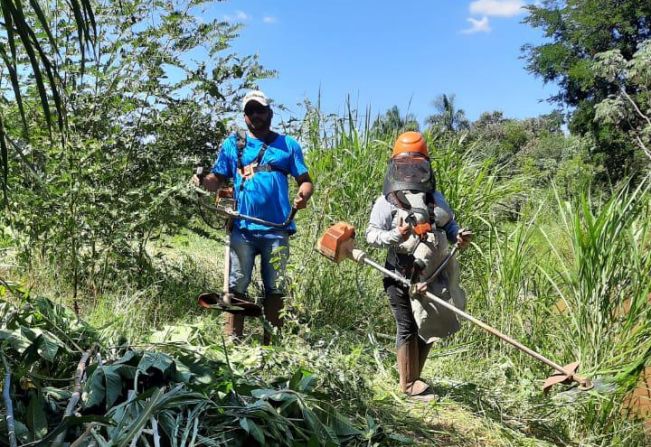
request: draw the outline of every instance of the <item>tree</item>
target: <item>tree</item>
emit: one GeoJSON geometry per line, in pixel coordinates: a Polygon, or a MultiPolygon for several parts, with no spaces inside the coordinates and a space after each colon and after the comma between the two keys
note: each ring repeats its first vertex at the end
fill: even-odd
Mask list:
{"type": "Polygon", "coordinates": [[[596,107],[595,120],[602,123],[615,125],[627,134],[650,160],[651,158],[651,39],[645,42],[633,56],[630,61],[626,61],[619,50],[612,50],[596,55],[594,67],[596,74],[607,81],[618,85],[619,91],[600,102],[596,107]]]}
{"type": "MultiPolygon", "coordinates": [[[[3,103],[15,103],[20,113],[23,137],[28,138],[30,124],[24,106],[21,79],[26,73],[34,77],[33,85],[37,91],[46,125],[49,129],[56,119],[59,131],[63,132],[66,127],[66,110],[65,83],[58,67],[63,64],[73,65],[72,60],[64,61],[59,50],[59,44],[55,37],[58,31],[53,34],[50,25],[52,12],[41,8],[39,1],[22,2],[18,0],[1,0],[1,9],[3,20],[0,24],[0,63],[7,71],[8,85],[11,85],[11,90],[3,88],[1,93],[3,103]]],[[[93,49],[97,34],[93,7],[90,0],[74,0],[56,9],[60,20],[71,19],[67,22],[77,35],[79,57],[75,59],[83,74],[88,50],[93,49]]],[[[15,151],[20,151],[20,147],[12,142],[8,137],[3,108],[0,108],[0,182],[3,195],[3,207],[8,206],[9,146],[15,151]]]]}
{"type": "MultiPolygon", "coordinates": [[[[152,265],[144,247],[153,238],[186,223],[192,212],[183,194],[188,175],[196,162],[212,159],[221,138],[225,135],[229,114],[239,109],[243,89],[254,87],[257,80],[271,74],[259,65],[255,56],[241,56],[228,51],[230,41],[236,37],[239,26],[218,20],[207,22],[196,16],[194,0],[123,0],[103,3],[95,9],[97,37],[92,58],[86,61],[86,72],[82,75],[79,64],[71,63],[60,65],[59,72],[66,95],[67,124],[64,138],[52,144],[33,79],[28,72],[29,60],[19,57],[18,84],[32,124],[27,139],[20,132],[20,107],[10,101],[3,108],[8,138],[18,149],[7,156],[10,195],[6,207],[0,215],[0,225],[10,226],[25,260],[35,253],[48,258],[63,278],[70,278],[76,297],[77,285],[88,284],[96,291],[131,273],[146,280],[143,271],[152,265]]],[[[60,16],[54,39],[63,60],[77,61],[81,59],[74,19],[60,16]]],[[[10,74],[3,72],[0,77],[4,86],[10,74]]],[[[38,38],[45,40],[46,33],[37,33],[38,38]]]]}
{"type": "Polygon", "coordinates": [[[414,114],[408,113],[403,117],[400,112],[398,106],[394,106],[387,110],[384,115],[378,116],[373,124],[372,129],[374,131],[381,135],[396,134],[407,131],[415,131],[419,130],[419,124],[414,114]]]}
{"type": "MultiPolygon", "coordinates": [[[[616,126],[595,120],[595,105],[619,91],[617,84],[596,76],[593,67],[593,59],[596,54],[610,50],[618,50],[625,61],[629,61],[639,49],[643,41],[651,37],[651,2],[635,0],[545,0],[539,5],[528,5],[529,13],[524,22],[542,30],[548,42],[538,45],[524,45],[523,51],[528,62],[527,70],[541,77],[544,81],[558,83],[559,92],[550,98],[554,102],[567,106],[571,109],[569,127],[574,133],[591,135],[595,141],[594,152],[603,162],[611,178],[615,180],[633,170],[634,145],[616,126]]],[[[638,93],[631,90],[633,98],[638,93]]]]}
{"type": "Polygon", "coordinates": [[[435,99],[432,103],[437,113],[434,114],[426,118],[427,125],[433,128],[447,132],[454,132],[470,128],[469,127],[469,122],[466,117],[464,110],[456,108],[455,103],[456,96],[453,94],[450,95],[442,94],[435,99]]]}
{"type": "Polygon", "coordinates": [[[552,113],[522,120],[505,118],[501,111],[483,112],[477,121],[472,122],[469,128],[467,139],[475,144],[475,152],[483,158],[493,158],[499,167],[511,164],[517,157],[528,156],[527,153],[532,153],[541,141],[560,141],[565,140],[561,131],[562,120],[558,111],[552,113]]]}

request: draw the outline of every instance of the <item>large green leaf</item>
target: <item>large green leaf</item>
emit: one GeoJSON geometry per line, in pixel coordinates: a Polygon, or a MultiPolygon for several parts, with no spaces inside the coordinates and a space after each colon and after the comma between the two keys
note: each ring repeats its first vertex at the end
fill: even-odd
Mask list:
{"type": "Polygon", "coordinates": [[[278,402],[293,401],[297,399],[297,397],[295,393],[282,390],[270,389],[253,389],[250,394],[254,397],[260,399],[278,401],[278,402]]]}
{"type": "Polygon", "coordinates": [[[33,392],[28,405],[26,415],[26,424],[35,440],[41,439],[47,435],[48,429],[47,419],[44,407],[44,401],[41,396],[40,392],[33,392]]]}
{"type": "Polygon", "coordinates": [[[50,361],[54,361],[59,350],[63,345],[57,338],[50,334],[44,332],[37,338],[38,348],[37,352],[40,356],[46,360],[50,361]]]}
{"type": "Polygon", "coordinates": [[[29,0],[30,4],[34,10],[39,21],[43,29],[46,33],[50,43],[53,51],[58,53],[58,47],[55,39],[51,32],[48,22],[42,9],[39,4],[38,0],[29,0]]]}
{"type": "Polygon", "coordinates": [[[128,379],[133,377],[132,371],[130,371],[127,365],[109,365],[105,366],[100,366],[95,369],[88,381],[86,387],[88,397],[84,405],[89,408],[100,405],[104,402],[107,409],[111,408],[122,393],[124,379],[128,379]]]}
{"type": "Polygon", "coordinates": [[[32,345],[32,342],[26,337],[18,330],[14,331],[0,330],[0,341],[6,340],[13,349],[20,354],[21,354],[28,348],[32,345]]]}
{"type": "Polygon", "coordinates": [[[106,388],[104,375],[102,371],[102,367],[97,367],[88,380],[85,387],[86,391],[86,398],[84,404],[85,408],[91,408],[100,405],[106,398],[106,388]]]}
{"type": "Polygon", "coordinates": [[[147,373],[150,368],[160,371],[165,376],[170,370],[174,364],[174,360],[172,358],[165,354],[157,352],[153,352],[147,351],[143,355],[138,365],[138,370],[147,373]]]}
{"type": "Polygon", "coordinates": [[[308,393],[312,391],[316,385],[316,376],[312,374],[308,375],[305,375],[300,381],[298,385],[298,391],[306,393],[308,393]]]}
{"type": "Polygon", "coordinates": [[[115,402],[120,396],[122,392],[123,383],[122,378],[118,372],[121,366],[122,365],[112,366],[101,367],[101,369],[104,375],[106,391],[106,407],[108,408],[112,407],[115,402]]]}
{"type": "MultiPolygon", "coordinates": [[[[17,105],[18,105],[19,111],[23,125],[23,133],[26,138],[28,138],[28,134],[27,130],[28,126],[22,99],[22,95],[17,70],[15,65],[6,52],[5,47],[1,42],[0,45],[0,56],[8,70],[11,84],[17,105]]],[[[0,136],[4,139],[4,124],[1,118],[0,121],[0,129],[2,133],[0,136]]],[[[6,141],[3,141],[3,145],[6,146],[6,141]]]]}
{"type": "Polygon", "coordinates": [[[309,392],[313,389],[315,382],[314,384],[316,378],[312,372],[303,368],[301,368],[294,373],[289,381],[289,386],[288,386],[291,390],[305,392],[305,391],[309,392]]]}
{"type": "Polygon", "coordinates": [[[331,423],[332,428],[338,437],[346,438],[356,436],[363,433],[352,425],[350,420],[335,410],[333,409],[329,416],[331,423]]]}
{"type": "Polygon", "coordinates": [[[241,427],[250,435],[261,445],[265,445],[265,438],[263,430],[254,422],[250,419],[246,418],[241,418],[239,422],[241,427]]]}

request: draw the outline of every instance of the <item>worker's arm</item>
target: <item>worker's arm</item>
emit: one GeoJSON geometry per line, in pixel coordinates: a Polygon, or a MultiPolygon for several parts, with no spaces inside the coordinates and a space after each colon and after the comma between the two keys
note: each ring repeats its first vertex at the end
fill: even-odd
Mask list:
{"type": "Polygon", "coordinates": [[[298,209],[302,209],[306,208],[307,204],[311,197],[313,193],[314,186],[308,172],[296,177],[296,181],[298,185],[298,192],[294,200],[293,206],[298,209]]]}
{"type": "Polygon", "coordinates": [[[472,239],[472,232],[460,228],[455,218],[454,213],[441,192],[436,191],[434,195],[436,203],[444,209],[450,214],[451,218],[443,227],[448,239],[452,243],[457,243],[460,249],[466,248],[470,243],[472,239]]]}
{"type": "Polygon", "coordinates": [[[384,196],[380,196],[374,204],[365,234],[367,242],[373,246],[382,247],[387,247],[400,244],[408,234],[409,226],[403,225],[392,229],[392,223],[393,219],[391,206],[384,196]]]}

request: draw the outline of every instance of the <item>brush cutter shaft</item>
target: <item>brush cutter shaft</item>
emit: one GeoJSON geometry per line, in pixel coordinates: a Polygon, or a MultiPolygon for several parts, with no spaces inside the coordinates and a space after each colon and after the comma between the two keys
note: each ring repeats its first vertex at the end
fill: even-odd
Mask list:
{"type": "MultiPolygon", "coordinates": [[[[478,326],[538,360],[571,378],[575,376],[574,372],[568,371],[562,366],[527,347],[496,329],[477,319],[438,297],[430,292],[426,292],[426,296],[440,305],[478,326]]],[[[384,267],[371,259],[362,251],[357,249],[353,249],[352,254],[352,258],[359,263],[365,263],[386,275],[402,283],[407,286],[411,286],[411,282],[401,275],[384,267]]]]}
{"type": "Polygon", "coordinates": [[[298,209],[293,206],[290,213],[285,221],[281,223],[275,223],[251,216],[241,214],[236,211],[212,205],[202,203],[200,205],[206,208],[219,213],[224,214],[231,218],[236,219],[240,219],[245,220],[267,226],[275,228],[284,228],[288,226],[294,218],[298,210],[298,209]]]}
{"type": "Polygon", "coordinates": [[[450,252],[444,259],[438,267],[429,277],[424,280],[425,283],[428,284],[435,280],[438,276],[445,268],[449,262],[458,250],[458,244],[455,244],[450,252]]]}
{"type": "Polygon", "coordinates": [[[223,288],[223,300],[227,305],[231,305],[231,298],[229,285],[230,281],[230,232],[226,232],[226,240],[224,258],[224,265],[223,288]]]}

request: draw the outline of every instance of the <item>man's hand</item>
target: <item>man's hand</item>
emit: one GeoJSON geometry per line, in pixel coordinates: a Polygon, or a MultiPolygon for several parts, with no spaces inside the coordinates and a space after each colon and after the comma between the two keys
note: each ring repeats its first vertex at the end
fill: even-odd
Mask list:
{"type": "Polygon", "coordinates": [[[410,285],[409,293],[411,296],[418,295],[423,295],[427,292],[428,286],[429,285],[425,282],[421,282],[410,285]]]}
{"type": "Polygon", "coordinates": [[[295,178],[298,186],[298,192],[293,201],[293,206],[297,209],[303,209],[307,207],[307,203],[310,199],[313,193],[313,184],[310,177],[308,173],[305,173],[295,178]]]}
{"type": "MultiPolygon", "coordinates": [[[[190,181],[193,186],[199,187],[203,187],[206,191],[213,192],[217,192],[222,186],[226,184],[227,179],[221,175],[217,175],[213,173],[208,172],[206,176],[201,174],[203,173],[198,170],[192,177],[190,181]]],[[[206,172],[205,170],[202,172],[206,172]]]]}
{"type": "Polygon", "coordinates": [[[307,206],[308,199],[305,197],[303,193],[299,191],[296,195],[294,199],[293,204],[294,208],[299,209],[305,209],[307,206]]]}
{"type": "Polygon", "coordinates": [[[457,242],[459,249],[464,249],[471,243],[473,235],[472,231],[465,229],[461,229],[458,231],[457,238],[457,242]]]}
{"type": "Polygon", "coordinates": [[[411,234],[411,226],[407,223],[401,223],[397,228],[402,237],[403,240],[407,240],[411,234]]]}
{"type": "Polygon", "coordinates": [[[207,169],[201,166],[197,166],[194,174],[191,179],[191,183],[196,187],[201,187],[203,178],[208,174],[207,169]]]}

